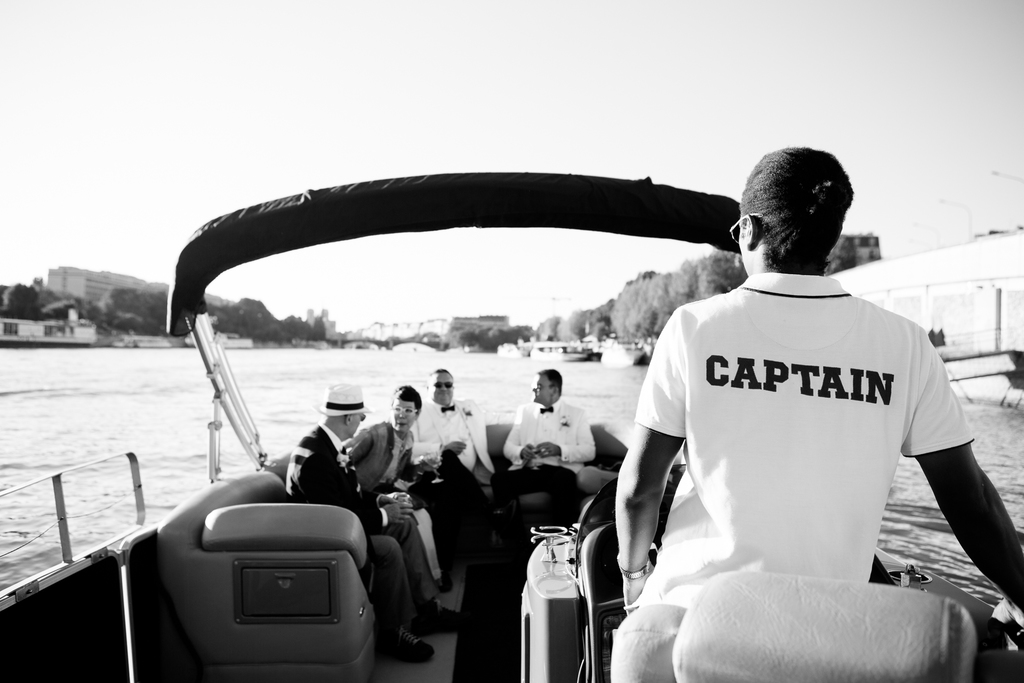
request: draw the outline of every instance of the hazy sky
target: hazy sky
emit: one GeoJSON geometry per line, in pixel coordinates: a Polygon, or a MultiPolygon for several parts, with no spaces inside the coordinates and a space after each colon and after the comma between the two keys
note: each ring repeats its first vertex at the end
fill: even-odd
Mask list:
{"type": "MultiPolygon", "coordinates": [[[[973,231],[1005,230],[1024,223],[1024,4],[1018,0],[834,2],[479,2],[139,2],[0,0],[0,284],[26,283],[63,264],[170,283],[178,254],[193,231],[212,218],[249,205],[303,191],[372,179],[466,171],[531,171],[636,178],[738,198],[747,174],[763,153],[792,144],[828,149],[844,164],[857,191],[846,232],[879,234],[885,258],[960,243],[973,231]]],[[[641,270],[669,271],[707,248],[663,241],[545,230],[528,232],[456,230],[445,234],[375,238],[285,255],[229,271],[209,286],[213,295],[261,299],[278,318],[326,307],[341,328],[455,315],[506,314],[522,325],[603,303],[641,270]]]]}

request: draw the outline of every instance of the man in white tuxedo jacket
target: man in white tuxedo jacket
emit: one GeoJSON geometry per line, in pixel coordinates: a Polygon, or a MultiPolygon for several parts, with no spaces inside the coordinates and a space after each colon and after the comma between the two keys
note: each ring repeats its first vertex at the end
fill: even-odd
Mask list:
{"type": "Polygon", "coordinates": [[[555,522],[560,525],[569,526],[578,520],[579,494],[576,483],[576,475],[596,454],[595,442],[584,410],[570,405],[561,400],[562,390],[562,376],[554,369],[545,369],[536,374],[533,385],[534,402],[518,406],[514,423],[502,451],[512,464],[508,471],[495,473],[491,480],[496,505],[503,505],[523,494],[541,491],[550,493],[554,501],[555,522]]]}
{"type": "Polygon", "coordinates": [[[515,512],[512,503],[495,510],[480,485],[489,483],[495,468],[488,453],[486,430],[487,416],[473,401],[454,399],[454,377],[446,369],[437,369],[428,378],[426,395],[432,400],[425,401],[412,431],[415,440],[412,451],[413,461],[440,456],[441,463],[436,477],[427,476],[409,490],[431,502],[434,538],[440,567],[442,571],[442,590],[451,584],[449,574],[452,567],[457,539],[463,514],[481,512],[488,516],[496,530],[501,531],[515,512]]]}

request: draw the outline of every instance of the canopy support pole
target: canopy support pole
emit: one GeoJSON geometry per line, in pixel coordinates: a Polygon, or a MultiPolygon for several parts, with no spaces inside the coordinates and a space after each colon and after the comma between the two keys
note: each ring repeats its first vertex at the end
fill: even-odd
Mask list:
{"type": "Polygon", "coordinates": [[[197,348],[202,358],[214,390],[214,418],[209,424],[210,435],[208,457],[208,474],[211,482],[220,479],[221,464],[220,430],[222,426],[221,413],[226,416],[245,452],[259,470],[263,469],[268,457],[259,441],[259,433],[238,388],[219,335],[215,333],[208,314],[197,314],[191,331],[197,348]]]}

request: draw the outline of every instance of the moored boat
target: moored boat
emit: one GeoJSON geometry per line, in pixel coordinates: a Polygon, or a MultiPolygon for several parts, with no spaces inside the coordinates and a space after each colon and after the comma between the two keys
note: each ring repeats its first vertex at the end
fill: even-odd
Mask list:
{"type": "Polygon", "coordinates": [[[66,320],[48,320],[38,321],[9,318],[0,318],[0,348],[60,348],[89,347],[97,341],[96,326],[73,315],[66,320]]]}
{"type": "MultiPolygon", "coordinates": [[[[222,347],[228,349],[252,349],[256,347],[252,338],[242,337],[235,333],[222,333],[218,332],[217,337],[222,347]]],[[[190,337],[185,337],[185,346],[195,347],[195,341],[190,337]]],[[[328,348],[326,342],[319,342],[324,348],[328,348]]]]}
{"type": "Polygon", "coordinates": [[[645,365],[649,360],[649,356],[647,352],[643,347],[636,345],[626,345],[616,342],[602,348],[601,355],[601,363],[610,367],[627,367],[637,365],[645,365]]]}
{"type": "Polygon", "coordinates": [[[174,345],[171,340],[166,337],[155,335],[137,335],[131,334],[121,336],[110,345],[116,348],[162,349],[167,348],[172,348],[174,345]]]}
{"type": "Polygon", "coordinates": [[[428,345],[418,342],[404,342],[395,345],[392,350],[396,352],[425,353],[434,353],[438,350],[428,345]]]}
{"type": "Polygon", "coordinates": [[[538,360],[546,362],[580,362],[590,360],[591,355],[590,352],[580,348],[575,348],[571,344],[562,342],[534,342],[529,357],[533,360],[538,360]]]}
{"type": "Polygon", "coordinates": [[[519,345],[511,343],[503,343],[497,349],[497,356],[505,358],[528,358],[530,355],[530,349],[529,345],[519,345]]]}

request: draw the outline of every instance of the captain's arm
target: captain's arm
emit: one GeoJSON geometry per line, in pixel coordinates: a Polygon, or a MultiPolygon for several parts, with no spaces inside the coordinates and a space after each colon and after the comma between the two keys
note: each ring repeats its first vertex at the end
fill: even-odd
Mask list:
{"type": "Polygon", "coordinates": [[[1018,606],[1024,605],[1024,556],[1018,534],[996,489],[976,461],[970,443],[916,457],[923,471],[934,494],[939,507],[964,550],[982,573],[999,587],[1005,596],[1018,606]]]}
{"type": "MultiPolygon", "coordinates": [[[[683,443],[683,438],[663,434],[638,424],[635,428],[633,442],[621,466],[617,484],[615,509],[617,533],[619,546],[618,561],[620,568],[630,571],[642,569],[648,563],[648,554],[657,529],[659,508],[667,483],[671,467],[683,443]]],[[[634,603],[646,579],[626,584],[624,590],[627,605],[634,603]]]]}

